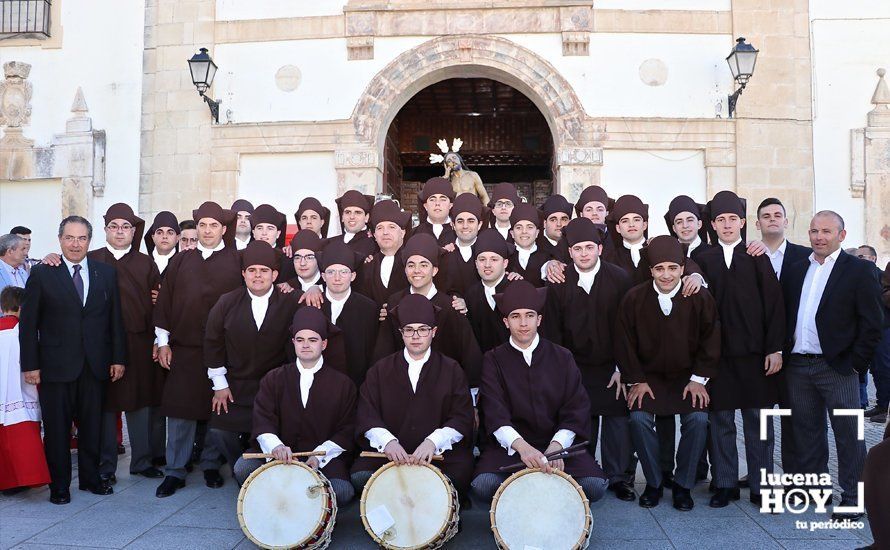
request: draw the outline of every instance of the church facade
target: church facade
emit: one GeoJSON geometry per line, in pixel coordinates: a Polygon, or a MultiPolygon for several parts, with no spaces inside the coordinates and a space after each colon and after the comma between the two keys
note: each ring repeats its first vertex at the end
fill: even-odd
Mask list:
{"type": "MultiPolygon", "coordinates": [[[[15,67],[6,71],[6,89],[34,85],[27,104],[35,121],[5,117],[0,150],[0,224],[53,224],[63,212],[85,214],[97,220],[110,202],[126,201],[147,218],[162,209],[185,216],[204,199],[227,205],[239,196],[292,214],[301,199],[310,195],[329,202],[347,189],[392,196],[411,208],[418,183],[443,171],[427,157],[441,153],[437,141],[461,139],[464,162],[488,184],[511,180],[531,202],[558,192],[573,201],[586,185],[600,184],[614,197],[633,192],[649,202],[654,234],[666,232],[660,218],[672,196],[685,193],[700,201],[727,188],[748,199],[749,224],[761,199],[776,195],[788,206],[793,238],[803,240],[810,216],[818,209],[833,208],[846,217],[852,246],[868,242],[886,260],[890,253],[890,225],[883,205],[890,204],[890,90],[875,70],[890,63],[890,7],[863,0],[845,2],[843,8],[828,0],[388,0],[149,0],[123,3],[100,0],[89,2],[105,16],[104,42],[78,41],[79,26],[91,24],[73,0],[52,0],[62,35],[0,42],[0,61],[28,63],[35,73],[65,57],[63,91],[44,73],[34,81],[15,67]],[[736,88],[725,60],[739,36],[760,50],[755,72],[730,119],[727,98],[736,88]],[[186,61],[201,46],[207,48],[219,68],[209,96],[222,101],[217,125],[191,82],[186,61]],[[57,213],[35,198],[41,185],[63,197],[57,213]],[[90,78],[77,79],[79,66],[91,67],[90,78]],[[99,66],[106,55],[117,62],[99,66]]],[[[0,103],[5,109],[25,96],[9,93],[0,103]]]]}

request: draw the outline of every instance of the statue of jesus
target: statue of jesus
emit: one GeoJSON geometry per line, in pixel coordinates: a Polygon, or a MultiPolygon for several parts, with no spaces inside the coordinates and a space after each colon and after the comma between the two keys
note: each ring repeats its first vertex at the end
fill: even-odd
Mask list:
{"type": "Polygon", "coordinates": [[[487,205],[489,201],[489,196],[478,173],[467,168],[459,154],[455,152],[451,152],[446,155],[444,160],[445,170],[444,177],[450,180],[454,191],[456,195],[463,193],[472,193],[477,195],[480,199],[483,205],[487,205]]]}

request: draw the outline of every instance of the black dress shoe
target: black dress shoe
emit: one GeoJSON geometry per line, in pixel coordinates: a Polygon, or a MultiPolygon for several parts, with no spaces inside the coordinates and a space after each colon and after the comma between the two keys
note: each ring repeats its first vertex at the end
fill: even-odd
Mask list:
{"type": "Polygon", "coordinates": [[[639,506],[646,508],[651,508],[657,506],[663,494],[663,488],[658,486],[658,488],[647,485],[643,493],[639,498],[639,506]]]}
{"type": "Polygon", "coordinates": [[[97,495],[104,496],[113,494],[113,488],[107,483],[101,480],[100,483],[96,485],[92,486],[80,486],[79,489],[83,491],[87,491],[97,495]]]}
{"type": "Polygon", "coordinates": [[[618,499],[630,502],[636,500],[636,495],[631,484],[624,481],[620,481],[609,485],[608,490],[613,492],[618,499]]]}
{"type": "Polygon", "coordinates": [[[751,493],[749,498],[751,503],[759,507],[762,505],[762,495],[760,494],[751,493]]]}
{"type": "Polygon", "coordinates": [[[673,473],[669,471],[662,471],[662,488],[672,489],[674,485],[673,480],[673,473]]]}
{"type": "Polygon", "coordinates": [[[214,488],[219,488],[223,486],[224,480],[220,474],[218,470],[213,469],[209,470],[204,470],[204,477],[207,487],[214,488]]]}
{"type": "Polygon", "coordinates": [[[114,474],[100,474],[100,481],[108,485],[115,485],[117,481],[116,479],[116,475],[114,474]]]}
{"type": "Polygon", "coordinates": [[[57,505],[62,505],[70,503],[71,499],[69,489],[57,490],[59,491],[51,490],[50,493],[50,502],[57,505]]]}
{"type": "Polygon", "coordinates": [[[691,496],[690,490],[675,484],[675,485],[672,491],[673,503],[674,508],[681,511],[691,511],[694,506],[694,502],[691,496]]]}
{"type": "Polygon", "coordinates": [[[736,501],[740,499],[740,493],[738,488],[718,488],[710,501],[709,506],[713,508],[719,508],[726,507],[732,499],[736,501]]]}
{"type": "Polygon", "coordinates": [[[185,486],[185,480],[172,476],[167,476],[156,491],[156,495],[158,498],[162,498],[170,496],[174,494],[176,490],[185,486]]]}
{"type": "Polygon", "coordinates": [[[164,473],[158,469],[153,467],[149,467],[137,472],[130,472],[131,475],[139,475],[143,476],[147,478],[159,478],[164,477],[164,473]]]}
{"type": "Polygon", "coordinates": [[[835,521],[842,521],[846,520],[855,521],[860,519],[864,516],[864,512],[854,513],[842,513],[836,512],[831,514],[831,519],[835,521]]]}

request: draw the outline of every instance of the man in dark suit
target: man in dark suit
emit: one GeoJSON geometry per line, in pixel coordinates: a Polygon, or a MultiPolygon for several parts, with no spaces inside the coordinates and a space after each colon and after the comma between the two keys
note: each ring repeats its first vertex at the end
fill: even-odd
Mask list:
{"type": "Polygon", "coordinates": [[[72,419],[78,422],[78,458],[79,488],[101,495],[111,494],[113,489],[99,478],[100,431],[107,383],[117,381],[123,376],[126,359],[126,338],[123,327],[117,275],[113,266],[86,260],[93,229],[87,220],[78,216],[69,216],[60,223],[58,235],[64,261],[59,266],[39,265],[33,268],[26,287],[20,319],[21,367],[27,383],[40,384],[40,399],[45,431],[44,444],[51,477],[50,501],[56,505],[70,502],[71,463],[69,441],[72,419]]]}
{"type": "MultiPolygon", "coordinates": [[[[813,252],[806,261],[796,263],[783,272],[782,277],[787,322],[784,354],[788,359],[787,380],[800,473],[828,473],[828,444],[825,417],[828,412],[835,436],[839,467],[839,484],[843,491],[840,506],[858,505],[858,483],[861,477],[865,456],[865,442],[857,438],[857,419],[852,416],[835,415],[835,409],[859,409],[858,372],[866,368],[880,339],[883,314],[880,298],[880,287],[871,264],[843,252],[841,244],[846,235],[843,218],[833,211],[820,211],[810,222],[809,237],[813,252]]],[[[833,513],[832,519],[858,519],[862,513],[833,513]]]]}
{"type": "MultiPolygon", "coordinates": [[[[811,248],[789,242],[785,235],[788,225],[785,207],[778,198],[771,197],[763,200],[758,207],[756,225],[761,235],[761,240],[767,248],[766,253],[778,278],[782,281],[788,267],[807,258],[812,252],[811,248]]],[[[792,419],[783,415],[780,420],[781,432],[780,448],[782,469],[786,473],[801,472],[797,465],[797,454],[795,450],[792,419]]],[[[787,386],[785,373],[779,373],[777,380],[779,387],[779,404],[781,408],[790,408],[791,404],[787,386]]]]}

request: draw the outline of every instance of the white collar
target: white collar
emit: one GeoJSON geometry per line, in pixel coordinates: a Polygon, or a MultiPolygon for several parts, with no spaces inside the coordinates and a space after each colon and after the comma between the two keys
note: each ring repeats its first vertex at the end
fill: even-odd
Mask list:
{"type": "MultiPolygon", "coordinates": [[[[829,259],[832,263],[836,262],[839,256],[842,251],[842,248],[838,248],[837,250],[824,259],[823,264],[829,262],[829,259]]],[[[819,265],[815,258],[815,253],[811,253],[809,257],[810,262],[819,265]]]]}
{"type": "Polygon", "coordinates": [[[318,283],[321,278],[320,272],[317,272],[314,278],[310,280],[303,279],[303,278],[298,276],[298,279],[301,285],[301,286],[304,291],[318,283]]]}
{"type": "Polygon", "coordinates": [[[471,249],[477,240],[477,238],[474,238],[472,242],[468,245],[465,245],[461,244],[459,239],[455,239],[455,245],[460,248],[467,249],[471,249]]]}
{"type": "Polygon", "coordinates": [[[778,255],[783,255],[784,257],[788,242],[787,239],[783,239],[782,243],[778,247],[775,252],[769,251],[766,253],[771,257],[775,257],[778,255]]]}
{"type": "Polygon", "coordinates": [[[511,335],[509,339],[510,345],[525,355],[527,353],[530,357],[539,344],[540,340],[540,336],[537,332],[535,336],[528,348],[524,349],[518,346],[511,335]]]}
{"type": "Polygon", "coordinates": [[[591,271],[587,272],[581,272],[576,265],[572,264],[575,270],[579,277],[579,287],[582,281],[588,283],[586,289],[589,293],[589,289],[592,285],[595,280],[596,276],[600,270],[602,261],[599,257],[594,267],[591,271]]]}
{"type": "Polygon", "coordinates": [[[87,270],[87,266],[88,258],[84,257],[81,261],[76,263],[72,262],[63,256],[62,255],[62,260],[68,268],[69,272],[73,273],[73,269],[75,265],[80,265],[82,269],[80,270],[83,272],[87,270]]]}
{"type": "Polygon", "coordinates": [[[533,242],[531,247],[527,249],[526,249],[522,247],[517,244],[516,246],[516,250],[520,255],[525,254],[525,255],[529,255],[537,251],[537,243],[533,242]]]}
{"type": "Polygon", "coordinates": [[[270,297],[274,290],[274,284],[266,293],[260,296],[256,296],[249,290],[247,290],[248,295],[252,301],[268,301],[270,297]]]}
{"type": "Polygon", "coordinates": [[[225,241],[221,240],[215,248],[211,249],[206,248],[199,242],[197,245],[197,249],[205,259],[210,256],[214,252],[219,251],[224,249],[225,245],[225,241]]]}
{"type": "Polygon", "coordinates": [[[653,279],[653,287],[659,297],[666,297],[670,299],[674,298],[678,293],[682,287],[682,281],[679,281],[673,290],[667,293],[663,293],[658,287],[655,281],[653,279]]]}
{"type": "Polygon", "coordinates": [[[308,374],[309,375],[313,375],[319,371],[323,366],[324,361],[322,356],[320,356],[315,366],[309,369],[304,369],[302,366],[302,361],[297,357],[297,364],[298,370],[301,376],[308,374]]]}
{"type": "Polygon", "coordinates": [[[490,286],[483,281],[480,280],[483,286],[483,290],[490,293],[494,293],[497,286],[501,284],[504,279],[506,275],[506,271],[494,284],[490,286]]]}
{"type": "Polygon", "coordinates": [[[164,258],[169,260],[176,252],[176,248],[174,247],[169,253],[165,255],[160,253],[156,248],[152,250],[152,255],[154,259],[164,258]]]}
{"type": "MultiPolygon", "coordinates": [[[[432,300],[432,298],[437,294],[437,289],[434,283],[431,283],[430,288],[424,296],[428,299],[432,300]]],[[[409,286],[410,294],[416,294],[416,293],[413,287],[409,286]]]]}
{"type": "Polygon", "coordinates": [[[431,347],[426,350],[424,356],[418,360],[412,359],[407,349],[408,348],[403,349],[403,355],[409,367],[414,366],[421,366],[425,364],[429,359],[431,355],[431,347]]]}
{"type": "Polygon", "coordinates": [[[334,298],[330,293],[329,289],[325,288],[325,295],[329,301],[334,302],[340,303],[344,303],[348,300],[351,295],[351,288],[352,287],[348,288],[344,297],[340,299],[334,298]]]}
{"type": "Polygon", "coordinates": [[[734,242],[729,244],[727,244],[722,241],[718,240],[719,245],[725,249],[729,248],[730,249],[734,249],[738,244],[742,242],[742,241],[741,237],[734,242]]]}
{"type": "Polygon", "coordinates": [[[547,241],[553,246],[557,246],[558,241],[553,240],[548,236],[547,236],[545,232],[544,236],[547,241]]]}
{"type": "Polygon", "coordinates": [[[448,224],[452,223],[452,221],[449,215],[443,223],[435,223],[430,220],[428,220],[431,225],[440,227],[446,225],[444,224],[448,224]]]}
{"type": "Polygon", "coordinates": [[[640,250],[645,244],[645,237],[640,242],[633,244],[623,239],[622,238],[622,242],[625,248],[629,250],[640,250]]]}
{"type": "Polygon", "coordinates": [[[116,260],[120,260],[124,256],[132,250],[132,245],[128,246],[125,250],[120,250],[113,248],[110,244],[106,244],[107,249],[113,256],[116,260]]]}
{"type": "Polygon", "coordinates": [[[695,240],[688,244],[687,253],[687,257],[691,257],[692,252],[702,244],[702,240],[697,233],[695,240]]]}

